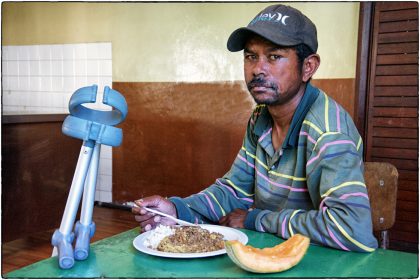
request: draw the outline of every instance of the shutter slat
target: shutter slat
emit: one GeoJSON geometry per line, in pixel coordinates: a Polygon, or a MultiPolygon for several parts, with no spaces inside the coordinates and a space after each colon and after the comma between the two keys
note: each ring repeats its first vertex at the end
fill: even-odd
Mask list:
{"type": "Polygon", "coordinates": [[[390,86],[375,86],[374,91],[374,96],[375,98],[379,96],[418,96],[418,87],[416,86],[397,86],[394,85],[390,86]]]}
{"type": "Polygon", "coordinates": [[[410,42],[406,43],[400,43],[380,44],[378,45],[378,49],[377,53],[380,54],[398,54],[413,53],[417,53],[418,51],[418,42],[410,42]]]}
{"type": "MultiPolygon", "coordinates": [[[[407,242],[414,243],[412,242],[418,243],[418,232],[408,232],[400,231],[396,228],[395,224],[390,230],[389,237],[390,235],[390,248],[393,241],[406,242],[407,242]]],[[[416,251],[418,250],[413,248],[410,250],[416,251]]],[[[399,248],[400,250],[402,249],[400,248],[399,248]]]]}
{"type": "Polygon", "coordinates": [[[406,32],[387,33],[379,34],[378,37],[378,43],[393,43],[414,42],[418,42],[418,31],[408,31],[406,32]]]}
{"type": "Polygon", "coordinates": [[[407,75],[418,75],[418,65],[406,64],[408,65],[378,65],[376,68],[376,75],[381,76],[386,76],[407,75]]]}
{"type": "MultiPolygon", "coordinates": [[[[396,212],[396,219],[403,221],[418,222],[418,218],[417,215],[412,215],[412,212],[404,211],[400,211],[396,212]]],[[[415,193],[414,195],[416,195],[415,193]]]]}
{"type": "Polygon", "coordinates": [[[408,118],[412,117],[414,118],[418,118],[418,112],[417,108],[409,108],[389,107],[388,108],[382,107],[376,107],[378,108],[373,108],[373,117],[397,117],[408,118]]]}
{"type": "Polygon", "coordinates": [[[417,191],[418,183],[417,181],[403,180],[399,180],[398,183],[398,189],[408,191],[417,191]]]}
{"type": "Polygon", "coordinates": [[[391,64],[391,65],[412,64],[417,64],[418,62],[418,55],[417,53],[415,54],[402,54],[382,55],[378,55],[377,58],[377,64],[380,65],[391,64]]]}
{"type": "Polygon", "coordinates": [[[409,149],[385,148],[374,148],[376,147],[372,148],[372,155],[378,157],[394,158],[399,159],[417,159],[418,157],[417,152],[418,151],[409,149]]]}
{"type": "Polygon", "coordinates": [[[375,84],[380,86],[384,86],[388,85],[393,86],[397,85],[406,86],[413,86],[417,85],[418,81],[418,77],[413,75],[409,76],[408,75],[404,76],[400,76],[376,76],[375,79],[375,84]]]}
{"type": "Polygon", "coordinates": [[[382,117],[380,118],[373,118],[373,126],[375,127],[379,126],[383,127],[408,128],[418,128],[418,122],[416,118],[392,118],[382,117]]]}
{"type": "MultiPolygon", "coordinates": [[[[417,232],[417,228],[412,226],[412,223],[401,221],[400,222],[396,222],[394,225],[395,228],[398,228],[398,230],[408,232],[417,232]]],[[[399,203],[404,203],[406,202],[410,205],[407,205],[403,207],[400,208],[403,209],[410,212],[410,211],[414,212],[416,208],[415,208],[414,204],[416,203],[409,201],[405,201],[404,199],[404,202],[401,200],[397,200],[397,205],[399,201],[399,203]],[[408,206],[410,207],[407,207],[408,206]]]]}
{"type": "Polygon", "coordinates": [[[417,108],[418,101],[418,97],[379,97],[375,98],[373,106],[377,107],[393,107],[397,106],[404,107],[412,107],[417,108]]]}
{"type": "Polygon", "coordinates": [[[400,10],[394,11],[396,10],[385,11],[381,12],[380,17],[380,22],[387,22],[404,20],[409,19],[414,19],[414,20],[418,19],[418,11],[415,9],[409,9],[405,10],[400,10]]]}
{"type": "Polygon", "coordinates": [[[386,158],[378,157],[372,157],[372,161],[385,162],[387,162],[392,164],[398,169],[399,173],[401,169],[402,170],[417,171],[418,169],[418,162],[417,160],[401,159],[386,158]]]}
{"type": "Polygon", "coordinates": [[[411,191],[402,190],[398,192],[398,199],[400,200],[404,200],[408,201],[417,202],[418,200],[418,198],[415,192],[411,191]]]}
{"type": "Polygon", "coordinates": [[[417,10],[418,8],[418,3],[413,1],[409,2],[407,1],[401,2],[378,2],[377,7],[378,10],[382,12],[387,11],[392,11],[396,10],[399,12],[400,10],[415,9],[417,10]]]}
{"type": "Polygon", "coordinates": [[[401,181],[401,183],[406,183],[404,184],[412,183],[413,181],[417,183],[418,181],[418,173],[416,169],[416,171],[400,170],[399,171],[399,181],[401,181]]]}
{"type": "Polygon", "coordinates": [[[384,33],[399,32],[414,31],[418,30],[418,21],[416,20],[404,20],[406,21],[389,22],[381,23],[379,27],[379,34],[384,33]]]}
{"type": "Polygon", "coordinates": [[[373,134],[373,137],[393,137],[397,135],[402,138],[407,138],[416,139],[418,135],[418,131],[417,129],[409,128],[391,128],[375,127],[373,134]]]}
{"type": "Polygon", "coordinates": [[[409,149],[415,149],[418,147],[418,143],[417,139],[410,139],[394,138],[374,137],[372,142],[372,146],[375,147],[384,147],[397,148],[402,146],[409,149]]]}
{"type": "MultiPolygon", "coordinates": [[[[397,200],[397,208],[402,210],[409,211],[413,211],[411,212],[417,211],[418,208],[418,204],[410,201],[405,201],[397,200]]],[[[412,230],[409,230],[405,230],[406,228],[403,229],[401,225],[398,225],[402,223],[401,222],[397,222],[397,220],[394,226],[400,230],[406,231],[409,232],[409,231],[413,230],[417,230],[417,227],[413,227],[412,223],[410,228],[409,226],[408,228],[412,230]]]]}

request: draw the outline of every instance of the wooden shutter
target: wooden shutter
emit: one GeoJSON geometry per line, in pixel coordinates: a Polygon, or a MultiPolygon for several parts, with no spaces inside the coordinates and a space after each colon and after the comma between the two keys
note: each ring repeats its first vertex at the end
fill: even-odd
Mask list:
{"type": "Polygon", "coordinates": [[[418,115],[418,2],[375,2],[373,8],[373,23],[371,31],[370,66],[366,106],[365,139],[365,145],[366,161],[389,162],[397,167],[399,174],[397,203],[396,222],[390,233],[390,247],[398,249],[417,249],[418,237],[418,115]]]}

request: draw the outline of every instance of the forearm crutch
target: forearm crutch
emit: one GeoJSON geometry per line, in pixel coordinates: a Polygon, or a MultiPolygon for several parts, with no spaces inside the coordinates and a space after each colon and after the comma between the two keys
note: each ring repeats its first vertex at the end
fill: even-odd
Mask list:
{"type": "Polygon", "coordinates": [[[83,260],[87,258],[89,254],[89,243],[95,232],[95,224],[92,220],[96,181],[98,172],[100,148],[102,144],[115,147],[122,143],[122,130],[114,126],[122,122],[125,118],[127,114],[127,104],[123,96],[118,92],[106,86],[104,89],[103,99],[102,103],[112,107],[112,111],[103,111],[91,109],[82,104],[95,103],[97,95],[97,85],[91,86],[78,89],[72,96],[69,103],[69,108],[70,114],[64,121],[62,127],[62,131],[65,135],[83,140],[83,141],[65,208],[59,229],[55,230],[51,242],[54,247],[53,252],[53,256],[57,255],[59,266],[63,269],[68,269],[74,266],[74,260],[83,260]],[[83,198],[80,219],[75,225],[74,224],[82,195],[83,193],[83,198]],[[74,249],[72,245],[75,240],[74,249]],[[74,233],[72,230],[74,226],[74,233]]]}

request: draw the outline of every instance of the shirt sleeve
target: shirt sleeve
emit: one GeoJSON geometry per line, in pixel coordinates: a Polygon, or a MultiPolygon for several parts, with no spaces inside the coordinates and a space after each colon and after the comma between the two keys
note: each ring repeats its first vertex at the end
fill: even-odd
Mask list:
{"type": "Polygon", "coordinates": [[[242,147],[239,151],[229,171],[221,178],[217,179],[215,183],[202,191],[185,198],[171,197],[170,199],[175,205],[177,209],[177,214],[179,218],[188,221],[197,223],[218,222],[220,218],[238,208],[248,210],[254,202],[254,166],[256,143],[255,136],[252,131],[254,126],[254,118],[251,117],[248,124],[242,147]]]}
{"type": "Polygon", "coordinates": [[[314,243],[349,251],[372,252],[378,246],[376,238],[372,235],[372,226],[370,205],[363,175],[363,163],[361,157],[361,142],[356,143],[347,135],[339,133],[326,133],[319,138],[312,151],[308,152],[309,156],[306,166],[308,190],[315,210],[283,209],[277,212],[261,210],[256,214],[255,223],[256,229],[276,233],[283,238],[287,239],[296,233],[300,233],[310,238],[312,243],[314,243]]]}

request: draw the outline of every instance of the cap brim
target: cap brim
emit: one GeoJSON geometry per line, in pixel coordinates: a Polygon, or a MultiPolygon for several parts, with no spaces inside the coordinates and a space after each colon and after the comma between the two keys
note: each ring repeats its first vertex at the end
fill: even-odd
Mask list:
{"type": "Polygon", "coordinates": [[[228,39],[227,44],[228,51],[235,52],[243,50],[248,39],[252,35],[257,35],[275,44],[282,46],[293,46],[299,44],[300,42],[294,40],[288,37],[283,36],[277,33],[274,39],[272,35],[270,36],[261,32],[256,31],[251,29],[247,27],[243,27],[236,30],[232,33],[228,39]]]}
{"type": "Polygon", "coordinates": [[[236,52],[244,49],[246,41],[250,35],[255,35],[256,33],[252,31],[245,27],[236,30],[232,33],[228,39],[227,43],[227,47],[229,51],[234,52],[236,52]]]}

